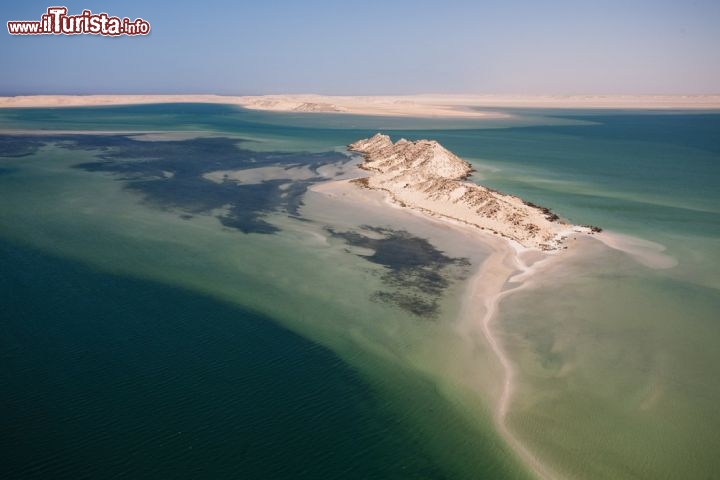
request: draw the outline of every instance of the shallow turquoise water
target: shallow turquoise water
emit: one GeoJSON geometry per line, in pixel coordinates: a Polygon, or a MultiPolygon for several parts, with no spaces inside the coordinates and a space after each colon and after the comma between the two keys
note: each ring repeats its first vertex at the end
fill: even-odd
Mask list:
{"type": "Polygon", "coordinates": [[[201,470],[213,477],[280,478],[523,478],[526,472],[493,431],[487,406],[477,399],[477,418],[468,419],[466,391],[432,369],[444,361],[453,372],[467,360],[452,357],[453,305],[463,283],[454,276],[464,252],[437,249],[397,233],[378,244],[377,232],[331,237],[328,246],[310,240],[328,231],[308,225],[302,192],[314,179],[273,181],[243,187],[213,184],[202,177],[213,170],[278,165],[289,167],[337,162],[346,143],[382,130],[396,138],[433,138],[477,166],[477,181],[549,207],[572,222],[593,224],[662,244],[679,265],[667,270],[650,270],[621,253],[600,248],[547,274],[547,282],[503,301],[498,329],[518,368],[518,390],[509,419],[520,437],[556,470],[574,478],[703,478],[717,471],[720,386],[712,367],[717,364],[720,240],[720,113],[515,110],[516,118],[477,122],[262,113],[215,105],[152,105],[138,107],[0,110],[0,127],[21,130],[177,131],[215,132],[215,140],[140,141],[103,135],[89,139],[4,137],[0,170],[3,303],[7,305],[2,350],[6,357],[2,389],[16,393],[6,397],[7,448],[17,453],[6,468],[15,477],[77,475],[105,463],[115,475],[196,477],[201,470]],[[373,263],[354,253],[369,246],[382,250],[373,263]],[[403,309],[413,297],[422,309],[403,309]]]}

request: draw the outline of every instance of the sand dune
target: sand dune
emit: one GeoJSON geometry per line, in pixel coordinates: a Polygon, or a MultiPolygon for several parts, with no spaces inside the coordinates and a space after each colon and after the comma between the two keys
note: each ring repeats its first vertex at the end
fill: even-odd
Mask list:
{"type": "Polygon", "coordinates": [[[41,95],[0,97],[0,108],[56,107],[115,105],[165,103],[209,103],[235,105],[250,109],[284,112],[323,113],[415,117],[472,118],[495,118],[508,115],[503,113],[481,110],[504,107],[575,108],[669,109],[720,109],[720,95],[489,95],[433,95],[381,96],[333,96],[308,94],[297,95],[226,96],[209,95],[41,95]]]}

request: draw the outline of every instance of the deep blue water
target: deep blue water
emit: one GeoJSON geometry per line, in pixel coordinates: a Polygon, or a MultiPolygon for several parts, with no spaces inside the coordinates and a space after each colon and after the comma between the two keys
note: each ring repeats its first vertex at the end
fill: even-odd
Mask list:
{"type": "Polygon", "coordinates": [[[358,376],[328,351],[280,327],[260,315],[197,294],[151,282],[102,273],[81,264],[4,242],[0,244],[1,356],[0,395],[0,476],[5,479],[152,478],[316,479],[321,478],[444,478],[401,432],[358,376]]]}

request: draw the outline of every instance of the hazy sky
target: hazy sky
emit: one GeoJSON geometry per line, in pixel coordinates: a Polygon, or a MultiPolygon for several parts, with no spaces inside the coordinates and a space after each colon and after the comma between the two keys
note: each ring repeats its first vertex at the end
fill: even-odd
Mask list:
{"type": "Polygon", "coordinates": [[[287,93],[364,94],[453,93],[720,93],[720,0],[556,1],[551,0],[455,1],[345,1],[155,1],[141,0],[44,2],[25,0],[1,2],[3,31],[0,35],[0,94],[67,93],[208,93],[231,94],[287,93]],[[148,37],[52,36],[10,36],[4,24],[9,20],[38,20],[48,7],[57,4],[66,5],[72,15],[85,9],[133,19],[141,17],[150,22],[153,31],[148,37]]]}

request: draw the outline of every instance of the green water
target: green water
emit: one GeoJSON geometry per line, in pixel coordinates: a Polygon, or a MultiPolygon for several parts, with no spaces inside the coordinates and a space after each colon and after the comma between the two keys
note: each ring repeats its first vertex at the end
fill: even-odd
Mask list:
{"type": "Polygon", "coordinates": [[[333,208],[304,189],[324,179],[272,180],[250,185],[214,184],[203,177],[207,172],[270,166],[314,168],[344,162],[343,145],[381,129],[395,137],[433,138],[476,165],[478,181],[552,208],[563,217],[658,242],[678,263],[671,269],[654,270],[598,243],[548,271],[538,283],[503,300],[495,327],[518,372],[508,423],[519,439],[559,476],[574,478],[713,478],[720,467],[715,454],[720,448],[718,356],[720,289],[720,114],[662,112],[510,111],[515,117],[481,122],[275,114],[211,105],[156,105],[106,108],[0,110],[2,129],[47,131],[40,137],[2,137],[0,164],[0,234],[2,238],[3,358],[4,420],[4,466],[11,478],[74,478],[81,476],[256,478],[528,478],[527,470],[499,436],[492,421],[492,399],[500,380],[496,361],[482,344],[468,347],[455,325],[465,278],[482,262],[486,252],[436,226],[396,213],[333,208]],[[95,137],[59,137],[46,130],[161,132],[201,132],[216,139],[95,137]]]}

